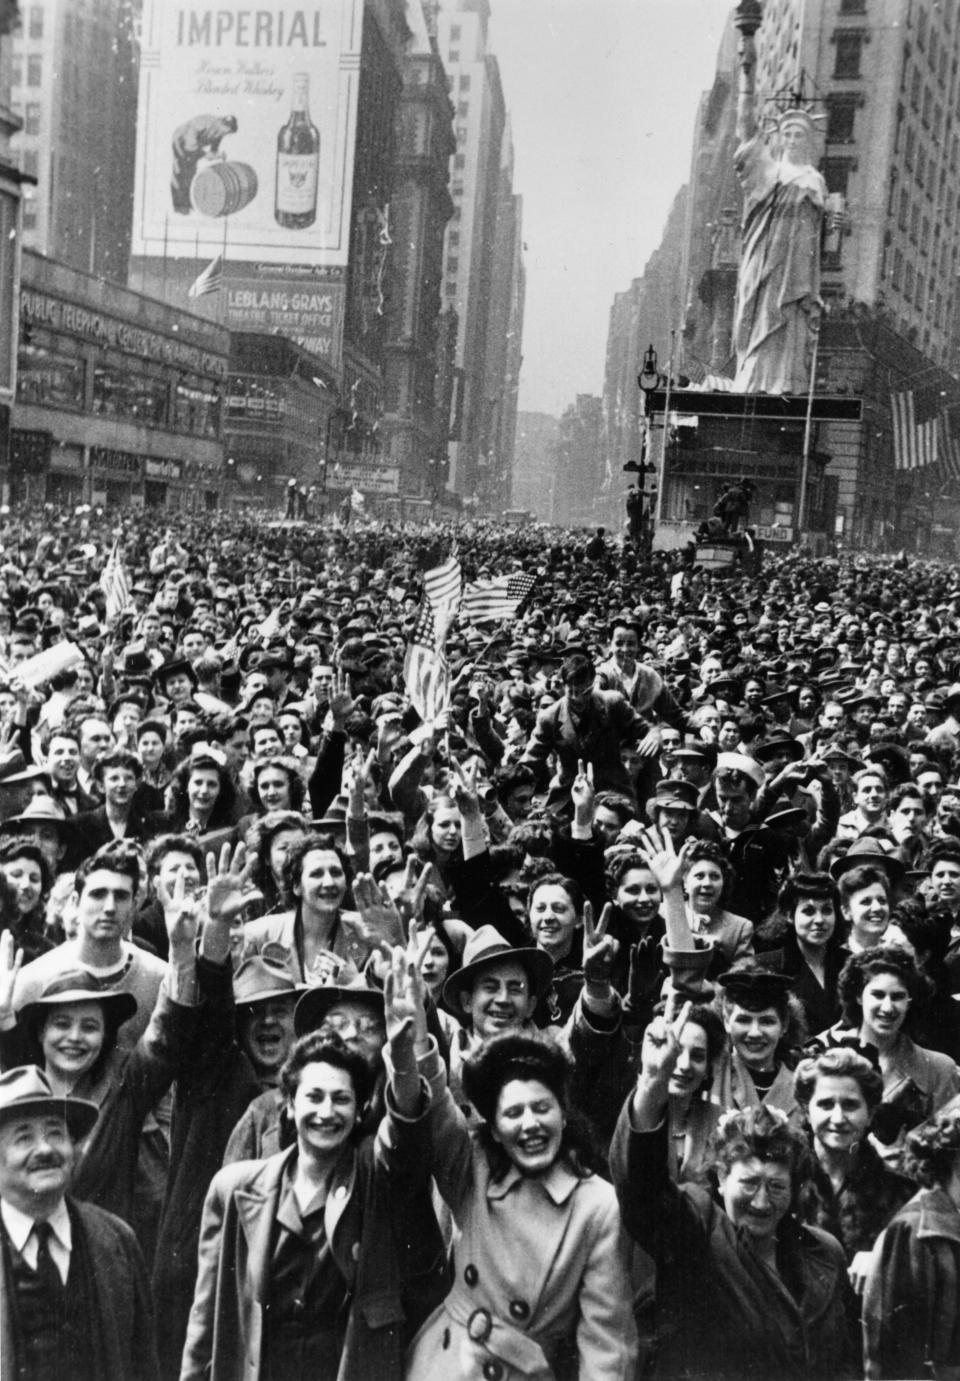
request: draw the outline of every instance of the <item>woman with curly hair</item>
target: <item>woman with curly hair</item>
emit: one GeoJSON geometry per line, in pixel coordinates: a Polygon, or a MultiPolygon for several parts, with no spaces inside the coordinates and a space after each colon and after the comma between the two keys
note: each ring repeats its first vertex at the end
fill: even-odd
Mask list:
{"type": "Polygon", "coordinates": [[[306,786],[295,759],[275,755],[257,761],[253,766],[250,785],[250,799],[256,815],[262,815],[269,811],[301,811],[306,794],[306,786]]]}
{"type": "Polygon", "coordinates": [[[11,931],[16,948],[22,949],[27,962],[53,948],[53,942],[46,937],[46,902],[54,882],[54,874],[40,845],[26,838],[12,838],[0,842],[0,876],[4,885],[0,894],[0,928],[11,931]]]}
{"type": "Polygon", "coordinates": [[[251,881],[263,897],[261,915],[267,915],[290,906],[291,899],[284,890],[283,869],[286,859],[292,848],[310,832],[308,824],[302,815],[294,810],[277,809],[267,811],[253,821],[246,834],[248,855],[252,860],[250,872],[251,881]]]}
{"type": "Polygon", "coordinates": [[[768,960],[776,959],[777,967],[792,977],[794,994],[803,1006],[808,1031],[818,1031],[834,1023],[840,1015],[837,982],[847,955],[843,947],[840,919],[840,895],[836,882],[826,873],[797,873],[789,876],[779,891],[776,916],[761,928],[756,943],[768,960]]]}
{"type": "Polygon", "coordinates": [[[876,1242],[865,1287],[863,1320],[865,1377],[874,1378],[956,1377],[960,1363],[960,1216],[960,1107],[943,1108],[931,1122],[912,1131],[906,1139],[904,1169],[923,1186],[896,1215],[876,1242]]]}
{"type": "Polygon", "coordinates": [[[395,950],[386,990],[387,1028],[391,1046],[391,1105],[408,1126],[425,1125],[429,1169],[460,1230],[456,1276],[449,1294],[414,1337],[406,1358],[405,1381],[464,1381],[481,1376],[623,1381],[634,1375],[638,1348],[631,1306],[628,1248],[614,1196],[571,1102],[571,1059],[557,1043],[524,1031],[503,1031],[485,1041],[462,1065],[465,1094],[483,1122],[473,1133],[449,1092],[437,1053],[419,1061],[415,1054],[427,1044],[423,986],[416,960],[416,926],[406,951],[395,950]],[[422,1078],[428,1078],[433,1096],[423,1110],[422,1078]]]}
{"type": "Polygon", "coordinates": [[[800,1218],[826,1229],[841,1242],[850,1264],[850,1275],[858,1291],[862,1291],[869,1255],[877,1235],[914,1192],[915,1184],[886,1165],[874,1148],[868,1134],[883,1093],[883,1080],[875,1065],[852,1049],[837,1047],[803,1060],[795,1071],[795,1095],[805,1111],[817,1172],[803,1184],[799,1204],[800,1218]]]}
{"type": "Polygon", "coordinates": [[[719,845],[709,841],[696,841],[685,851],[683,869],[688,918],[693,934],[712,940],[714,952],[713,973],[717,973],[753,953],[753,924],[749,919],[723,909],[723,899],[732,874],[719,845]]]}
{"type": "Polygon", "coordinates": [[[232,830],[236,823],[236,790],[222,753],[205,745],[196,745],[190,755],[178,766],[168,789],[169,808],[165,812],[149,817],[150,834],[181,833],[193,836],[203,836],[215,831],[232,830]]]}
{"type": "Polygon", "coordinates": [[[877,1051],[883,1083],[882,1105],[875,1116],[873,1134],[888,1160],[898,1160],[905,1133],[933,1115],[960,1091],[960,1072],[951,1057],[920,1046],[907,1033],[912,1006],[920,1006],[928,985],[909,950],[886,944],[850,956],[840,975],[838,990],[843,1014],[841,1023],[820,1034],[815,1041],[822,1048],[843,1045],[870,1047],[877,1051]]]}
{"type": "Polygon", "coordinates": [[[611,1150],[610,1165],[625,1228],[657,1265],[655,1374],[661,1378],[704,1377],[740,1381],[745,1377],[838,1377],[858,1374],[855,1319],[843,1248],[829,1233],[802,1223],[796,1213],[800,1190],[812,1168],[805,1139],[780,1110],[763,1105],[730,1112],[720,1120],[715,1145],[718,1198],[697,1184],[676,1184],[669,1173],[669,1090],[683,1051],[682,1037],[690,1014],[689,1003],[678,1013],[673,1002],[665,1015],[653,1021],[645,1034],[640,1075],[622,1110],[611,1150]]]}

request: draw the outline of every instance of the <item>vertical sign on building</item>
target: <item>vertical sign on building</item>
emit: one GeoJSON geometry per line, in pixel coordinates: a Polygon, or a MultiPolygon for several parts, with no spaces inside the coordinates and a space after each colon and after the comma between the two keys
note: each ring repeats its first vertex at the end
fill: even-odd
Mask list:
{"type": "Polygon", "coordinates": [[[144,0],[138,119],[133,254],[163,267],[164,298],[181,293],[207,265],[223,261],[220,320],[237,329],[281,331],[334,362],[339,355],[345,268],[347,264],[364,0],[274,0],[269,6],[241,7],[162,0],[144,0]]]}

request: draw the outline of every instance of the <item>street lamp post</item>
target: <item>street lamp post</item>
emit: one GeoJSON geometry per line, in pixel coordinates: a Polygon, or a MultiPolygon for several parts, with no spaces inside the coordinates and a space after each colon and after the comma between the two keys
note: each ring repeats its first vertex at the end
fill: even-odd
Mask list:
{"type": "Polygon", "coordinates": [[[640,372],[637,377],[638,386],[644,395],[644,424],[641,442],[641,457],[639,463],[631,459],[622,467],[624,473],[637,476],[637,491],[629,490],[627,498],[627,509],[630,536],[634,542],[645,550],[652,545],[653,533],[651,529],[650,516],[646,509],[645,483],[647,474],[656,471],[651,456],[651,441],[650,402],[651,396],[661,385],[656,351],[651,343],[644,355],[640,372]]]}

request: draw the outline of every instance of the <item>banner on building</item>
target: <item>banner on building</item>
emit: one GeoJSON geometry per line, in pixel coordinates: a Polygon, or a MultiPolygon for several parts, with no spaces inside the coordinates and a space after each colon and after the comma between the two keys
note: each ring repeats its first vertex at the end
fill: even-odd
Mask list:
{"type": "Polygon", "coordinates": [[[334,368],[339,368],[346,292],[345,272],[337,268],[321,268],[314,271],[246,266],[229,272],[224,297],[224,324],[236,331],[277,333],[297,342],[334,368]]]}
{"type": "Polygon", "coordinates": [[[341,266],[347,264],[363,11],[363,0],[274,0],[269,6],[253,7],[143,0],[133,254],[150,258],[197,260],[198,272],[218,255],[230,261],[341,266]]]}

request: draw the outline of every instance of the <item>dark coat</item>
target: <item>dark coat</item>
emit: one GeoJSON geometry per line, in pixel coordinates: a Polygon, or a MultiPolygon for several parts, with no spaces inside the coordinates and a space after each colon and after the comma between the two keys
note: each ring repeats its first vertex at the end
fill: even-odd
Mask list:
{"type": "Polygon", "coordinates": [[[916,1184],[888,1166],[867,1139],[860,1145],[840,1188],[835,1191],[829,1177],[821,1171],[803,1185],[800,1193],[798,1211],[802,1219],[831,1233],[843,1246],[849,1261],[858,1252],[871,1250],[878,1236],[894,1215],[916,1192],[916,1184]]]}
{"type": "Polygon", "coordinates": [[[595,790],[616,790],[632,798],[634,794],[631,779],[620,758],[621,746],[635,742],[643,724],[622,694],[610,691],[593,691],[584,714],[575,724],[566,696],[540,713],[534,730],[521,761],[542,773],[551,753],[556,753],[559,764],[559,786],[551,788],[551,803],[558,803],[566,798],[577,772],[579,759],[593,764],[595,790]]]}
{"type": "MultiPolygon", "coordinates": [[[[115,841],[115,836],[107,818],[106,807],[102,805],[93,810],[72,816],[65,822],[64,837],[66,844],[65,866],[74,867],[102,847],[115,841]]],[[[140,843],[150,836],[146,817],[134,806],[129,813],[124,838],[140,843]]]]}
{"type": "MultiPolygon", "coordinates": [[[[412,1258],[419,1264],[419,1251],[405,1236],[404,1224],[412,1224],[419,1204],[421,1234],[429,1208],[428,1147],[413,1145],[419,1130],[411,1124],[402,1161],[388,1151],[382,1138],[347,1147],[332,1176],[325,1207],[325,1231],[336,1265],[348,1287],[351,1303],[337,1381],[402,1381],[404,1352],[410,1336],[402,1296],[412,1258]]],[[[263,1162],[240,1162],[225,1167],[215,1176],[206,1199],[200,1237],[199,1270],[181,1371],[182,1381],[247,1381],[262,1374],[263,1314],[272,1259],[272,1241],[284,1169],[297,1153],[294,1147],[263,1162]]],[[[443,1259],[433,1264],[433,1308],[446,1294],[448,1280],[443,1259]]]]}
{"type": "Polygon", "coordinates": [[[739,1231],[707,1191],[693,1184],[675,1185],[668,1175],[667,1119],[653,1132],[638,1132],[630,1123],[631,1100],[626,1101],[611,1147],[610,1165],[627,1232],[656,1262],[658,1353],[654,1373],[660,1378],[728,1378],[732,1381],[784,1381],[788,1378],[839,1378],[858,1375],[856,1312],[841,1244],[820,1229],[803,1226],[788,1214],[778,1230],[778,1277],[757,1257],[747,1232],[739,1231]]]}
{"type": "MultiPolygon", "coordinates": [[[[74,1250],[80,1249],[80,1241],[92,1264],[87,1286],[98,1306],[102,1368],[100,1381],[155,1381],[158,1377],[153,1309],[145,1265],[133,1231],[126,1224],[103,1209],[67,1199],[74,1239],[74,1250]]],[[[5,1278],[4,1254],[0,1253],[0,1376],[16,1377],[14,1327],[10,1306],[11,1282],[5,1278]]],[[[70,1359],[64,1359],[64,1376],[70,1375],[70,1359]]]]}
{"type": "Polygon", "coordinates": [[[867,1378],[956,1377],[960,1362],[960,1213],[943,1188],[921,1190],[897,1214],[879,1240],[866,1285],[864,1300],[864,1365],[867,1378]]]}

